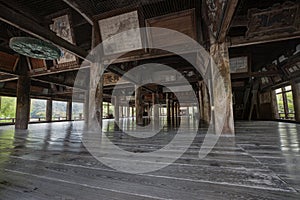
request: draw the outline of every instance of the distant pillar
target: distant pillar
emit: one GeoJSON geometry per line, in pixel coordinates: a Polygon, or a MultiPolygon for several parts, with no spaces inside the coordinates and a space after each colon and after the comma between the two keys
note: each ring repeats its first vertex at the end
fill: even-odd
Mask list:
{"type": "Polygon", "coordinates": [[[130,118],[130,106],[128,104],[127,109],[127,116],[125,117],[130,118]]]}
{"type": "Polygon", "coordinates": [[[300,122],[300,83],[296,83],[296,82],[292,84],[293,100],[294,104],[295,116],[295,120],[298,122],[300,122]]]}
{"type": "Polygon", "coordinates": [[[174,105],[175,119],[175,127],[179,126],[178,125],[178,105],[177,107],[178,102],[177,101],[174,105]]]}
{"type": "Polygon", "coordinates": [[[109,111],[110,113],[110,105],[111,104],[107,103],[107,116],[111,115],[110,114],[109,111]]]}
{"type": "Polygon", "coordinates": [[[67,104],[67,113],[66,111],[67,115],[67,121],[71,121],[72,119],[72,101],[68,101],[67,104]]]}
{"type": "Polygon", "coordinates": [[[157,93],[153,93],[152,95],[152,99],[153,107],[152,106],[153,112],[153,125],[155,130],[159,128],[159,108],[158,95],[157,93]]]}
{"type": "Polygon", "coordinates": [[[86,125],[88,125],[89,117],[89,90],[86,90],[84,96],[85,96],[84,103],[84,110],[83,108],[84,116],[84,121],[86,125]]]}
{"type": "Polygon", "coordinates": [[[131,113],[133,121],[134,119],[134,106],[131,107],[131,113]]]}
{"type": "Polygon", "coordinates": [[[143,115],[144,109],[142,95],[142,88],[140,87],[136,87],[135,94],[135,99],[136,115],[136,123],[137,125],[141,125],[145,124],[143,122],[143,115]]]}
{"type": "Polygon", "coordinates": [[[123,118],[123,106],[119,106],[119,117],[122,118],[123,118]]]}
{"type": "Polygon", "coordinates": [[[53,109],[52,102],[52,98],[51,100],[47,100],[46,111],[46,120],[47,122],[51,122],[52,120],[52,115],[53,111],[51,110],[53,109]]]}
{"type": "Polygon", "coordinates": [[[16,119],[15,128],[17,129],[21,129],[25,130],[28,129],[28,125],[30,118],[30,89],[31,81],[29,76],[28,75],[28,65],[25,57],[23,56],[22,55],[19,64],[19,69],[20,75],[18,79],[17,88],[17,98],[16,115],[16,119]]]}
{"type": "Polygon", "coordinates": [[[114,98],[114,115],[115,123],[116,121],[118,124],[120,116],[119,114],[120,114],[119,110],[120,112],[119,107],[119,98],[120,97],[116,96],[114,98]]]}
{"type": "Polygon", "coordinates": [[[211,109],[210,108],[210,101],[208,91],[208,89],[204,81],[200,81],[202,82],[199,82],[199,90],[200,88],[199,95],[199,106],[200,106],[199,110],[201,118],[201,119],[205,124],[209,124],[210,120],[211,109]]]}
{"type": "Polygon", "coordinates": [[[190,127],[190,117],[189,108],[188,105],[186,110],[187,120],[187,126],[190,127]]]}
{"type": "Polygon", "coordinates": [[[171,127],[171,104],[169,94],[168,92],[166,95],[166,104],[167,110],[166,108],[167,112],[167,123],[168,127],[171,127]]]}
{"type": "Polygon", "coordinates": [[[178,126],[180,126],[181,122],[181,118],[180,107],[180,103],[178,102],[177,106],[178,120],[178,126]]]}
{"type": "Polygon", "coordinates": [[[175,127],[175,103],[173,99],[171,102],[171,106],[172,120],[172,127],[175,127]]]}
{"type": "Polygon", "coordinates": [[[272,119],[274,120],[279,119],[278,107],[276,94],[275,90],[271,90],[270,92],[271,94],[271,98],[272,114],[272,119]]]}

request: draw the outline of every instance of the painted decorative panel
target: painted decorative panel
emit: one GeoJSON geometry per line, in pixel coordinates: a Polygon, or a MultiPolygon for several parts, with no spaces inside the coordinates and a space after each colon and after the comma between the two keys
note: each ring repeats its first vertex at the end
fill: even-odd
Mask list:
{"type": "Polygon", "coordinates": [[[138,10],[130,12],[115,16],[99,20],[98,23],[100,28],[101,36],[103,42],[104,54],[106,55],[119,54],[117,53],[129,52],[134,50],[138,50],[143,48],[140,30],[137,28],[140,28],[138,10]],[[127,30],[127,34],[121,34],[121,37],[112,37],[118,34],[123,32],[127,30]]]}
{"type": "MultiPolygon", "coordinates": [[[[72,31],[70,23],[69,17],[67,14],[53,19],[53,24],[50,25],[50,29],[55,32],[58,36],[64,39],[69,42],[74,44],[73,34],[72,31]]],[[[63,57],[62,57],[58,60],[58,64],[73,62],[77,61],[76,57],[68,52],[64,50],[63,51],[63,57]]]]}
{"type": "Polygon", "coordinates": [[[267,36],[272,36],[273,34],[292,33],[296,31],[300,31],[300,8],[299,4],[295,4],[291,2],[287,2],[281,5],[277,4],[270,8],[262,10],[257,9],[253,9],[249,10],[248,16],[250,21],[249,24],[247,35],[248,38],[267,36]]]}

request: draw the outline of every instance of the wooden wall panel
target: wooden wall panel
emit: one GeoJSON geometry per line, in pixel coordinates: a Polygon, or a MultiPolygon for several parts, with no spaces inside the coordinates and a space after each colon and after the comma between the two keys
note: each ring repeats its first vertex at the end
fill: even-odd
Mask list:
{"type": "Polygon", "coordinates": [[[0,52],[0,69],[3,69],[1,70],[12,72],[16,66],[18,62],[19,58],[19,56],[13,55],[8,54],[3,52],[0,52]]]}
{"type": "MultiPolygon", "coordinates": [[[[177,31],[182,33],[196,40],[197,31],[196,30],[195,13],[194,9],[190,9],[192,10],[188,10],[163,16],[161,16],[146,20],[146,23],[147,27],[156,27],[165,28],[177,31]]],[[[165,35],[164,33],[160,34],[156,34],[152,32],[148,32],[148,39],[151,44],[156,47],[173,46],[181,45],[186,44],[186,41],[181,38],[174,36],[170,37],[169,35],[165,35]]]]}

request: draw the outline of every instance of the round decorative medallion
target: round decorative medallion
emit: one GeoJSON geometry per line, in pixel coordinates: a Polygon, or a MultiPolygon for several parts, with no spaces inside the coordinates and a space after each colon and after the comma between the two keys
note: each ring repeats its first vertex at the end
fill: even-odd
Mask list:
{"type": "Polygon", "coordinates": [[[39,59],[52,60],[59,59],[62,55],[62,51],[58,48],[50,43],[44,41],[39,39],[28,37],[14,37],[10,39],[9,47],[18,53],[26,56],[39,59]]]}

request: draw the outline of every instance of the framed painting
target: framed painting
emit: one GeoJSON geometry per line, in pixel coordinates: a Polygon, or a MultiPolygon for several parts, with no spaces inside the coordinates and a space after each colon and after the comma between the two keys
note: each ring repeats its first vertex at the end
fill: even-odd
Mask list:
{"type": "Polygon", "coordinates": [[[99,25],[104,55],[111,55],[124,53],[133,51],[143,49],[142,33],[139,29],[141,26],[141,15],[139,9],[134,9],[132,10],[128,10],[127,12],[119,14],[115,12],[105,14],[99,17],[98,24],[99,25]],[[119,34],[125,32],[126,30],[126,34],[119,34]]]}

